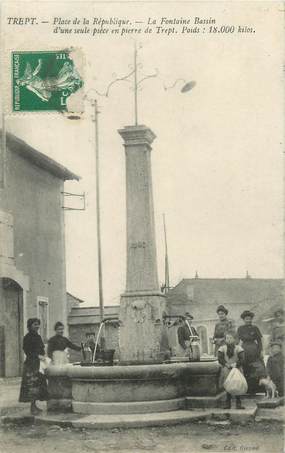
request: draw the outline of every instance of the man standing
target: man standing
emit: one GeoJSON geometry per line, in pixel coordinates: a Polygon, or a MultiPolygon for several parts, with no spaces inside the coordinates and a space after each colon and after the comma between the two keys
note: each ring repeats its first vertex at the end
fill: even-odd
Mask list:
{"type": "Polygon", "coordinates": [[[274,319],[272,331],[272,341],[276,341],[279,340],[281,344],[284,349],[285,331],[284,314],[284,310],[281,308],[274,313],[274,319]]]}
{"type": "Polygon", "coordinates": [[[195,328],[192,324],[193,316],[186,312],[185,315],[179,318],[180,325],[177,332],[178,336],[178,340],[180,348],[177,355],[184,356],[189,356],[190,359],[194,359],[199,360],[200,355],[199,352],[199,343],[198,345],[199,336],[195,328]]]}

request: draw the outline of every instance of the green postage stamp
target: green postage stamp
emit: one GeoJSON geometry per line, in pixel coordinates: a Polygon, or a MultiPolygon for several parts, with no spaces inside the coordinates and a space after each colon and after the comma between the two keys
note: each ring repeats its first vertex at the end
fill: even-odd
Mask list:
{"type": "Polygon", "coordinates": [[[12,107],[14,112],[51,111],[68,111],[67,105],[68,98],[79,90],[83,85],[83,81],[72,57],[71,52],[67,50],[61,51],[24,51],[12,52],[12,107]]]}

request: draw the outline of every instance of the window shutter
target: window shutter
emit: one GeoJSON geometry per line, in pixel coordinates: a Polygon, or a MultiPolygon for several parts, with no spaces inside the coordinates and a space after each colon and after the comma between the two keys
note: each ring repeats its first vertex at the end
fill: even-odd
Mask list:
{"type": "Polygon", "coordinates": [[[0,258],[8,263],[14,260],[14,236],[13,217],[12,215],[3,211],[0,211],[0,258]]]}

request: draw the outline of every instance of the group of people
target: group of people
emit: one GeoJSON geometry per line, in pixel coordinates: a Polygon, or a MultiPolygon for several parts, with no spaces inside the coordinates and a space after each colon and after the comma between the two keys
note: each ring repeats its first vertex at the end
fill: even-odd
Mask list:
{"type": "MultiPolygon", "coordinates": [[[[269,379],[274,383],[280,397],[284,395],[284,373],[283,334],[279,326],[275,326],[272,333],[270,344],[270,354],[265,366],[263,352],[262,335],[258,326],[253,324],[254,313],[246,309],[240,316],[244,323],[236,329],[234,321],[228,318],[228,310],[221,304],[217,309],[219,320],[215,327],[213,342],[215,346],[215,354],[218,358],[219,363],[222,365],[221,379],[225,380],[231,369],[235,367],[242,371],[247,382],[248,388],[248,394],[253,395],[263,390],[261,383],[265,377],[269,379]]],[[[231,395],[227,394],[227,407],[231,408],[231,395]]],[[[240,397],[237,397],[236,407],[242,409],[240,397]]],[[[282,309],[275,313],[276,317],[284,314],[282,309]]]]}
{"type": "MultiPolygon", "coordinates": [[[[273,329],[270,345],[270,355],[265,366],[263,354],[262,335],[258,327],[253,324],[254,313],[246,309],[240,316],[244,323],[236,329],[234,321],[228,318],[228,310],[221,304],[217,309],[217,313],[219,320],[216,324],[212,341],[214,345],[215,354],[222,367],[220,378],[222,384],[229,374],[232,368],[237,368],[243,373],[247,383],[249,394],[253,395],[263,390],[260,385],[263,378],[267,378],[273,381],[280,397],[284,395],[284,313],[282,309],[276,312],[276,322],[273,329]]],[[[19,402],[31,402],[31,414],[37,414],[41,411],[36,404],[37,399],[43,401],[48,399],[47,383],[45,376],[40,370],[41,364],[45,359],[45,347],[39,332],[40,320],[36,318],[30,318],[27,323],[28,332],[25,336],[23,342],[23,349],[26,356],[23,368],[23,372],[19,402]]],[[[177,332],[179,345],[183,354],[187,349],[192,359],[199,360],[199,347],[196,347],[199,336],[196,329],[192,324],[193,316],[187,313],[180,320],[180,325],[177,332]]],[[[48,340],[47,356],[53,361],[57,354],[61,354],[68,348],[78,351],[82,348],[74,344],[64,336],[64,326],[61,322],[57,322],[54,327],[55,335],[48,340]]],[[[242,410],[241,399],[236,397],[236,407],[242,410]]],[[[227,393],[227,408],[231,408],[231,395],[227,393]]]]}
{"type": "MultiPolygon", "coordinates": [[[[24,336],[23,343],[23,349],[26,356],[23,368],[23,372],[19,400],[21,402],[31,402],[31,413],[34,415],[39,414],[41,411],[36,404],[36,400],[43,401],[48,400],[48,393],[46,377],[40,370],[41,362],[45,361],[45,347],[42,339],[39,333],[40,325],[40,320],[37,318],[30,318],[27,322],[28,333],[24,336]]],[[[55,335],[48,340],[47,356],[52,360],[57,353],[63,353],[68,348],[78,351],[80,351],[81,347],[74,344],[67,338],[64,335],[64,326],[61,322],[57,322],[54,327],[55,331],[55,335]]]]}
{"type": "MultiPolygon", "coordinates": [[[[270,379],[274,384],[280,397],[284,395],[284,355],[283,351],[284,335],[284,331],[283,322],[284,314],[283,310],[279,310],[275,313],[276,321],[273,330],[270,343],[270,354],[266,364],[264,360],[263,353],[262,335],[258,326],[253,324],[254,313],[246,309],[241,315],[243,324],[236,329],[235,323],[232,319],[228,318],[228,309],[221,304],[217,309],[217,313],[219,320],[216,324],[212,341],[214,345],[214,353],[222,367],[220,377],[220,385],[222,386],[230,372],[232,368],[237,368],[242,372],[247,382],[248,394],[253,395],[264,390],[262,383],[265,378],[270,379]]],[[[192,324],[193,316],[186,312],[180,319],[180,325],[177,332],[179,346],[183,355],[188,353],[193,355],[193,343],[199,338],[196,329],[192,324]]],[[[231,408],[231,395],[227,394],[226,408],[231,408]]],[[[239,396],[236,399],[236,407],[242,410],[241,400],[239,396]]]]}

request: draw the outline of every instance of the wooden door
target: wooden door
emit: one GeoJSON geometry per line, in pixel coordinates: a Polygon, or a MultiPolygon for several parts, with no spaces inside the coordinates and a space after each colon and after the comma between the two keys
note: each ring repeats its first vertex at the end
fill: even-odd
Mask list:
{"type": "Polygon", "coordinates": [[[15,377],[20,375],[21,359],[22,326],[22,290],[17,284],[17,283],[9,279],[2,279],[2,285],[0,309],[0,320],[5,323],[4,337],[5,351],[4,349],[5,357],[5,377],[15,377]]]}

